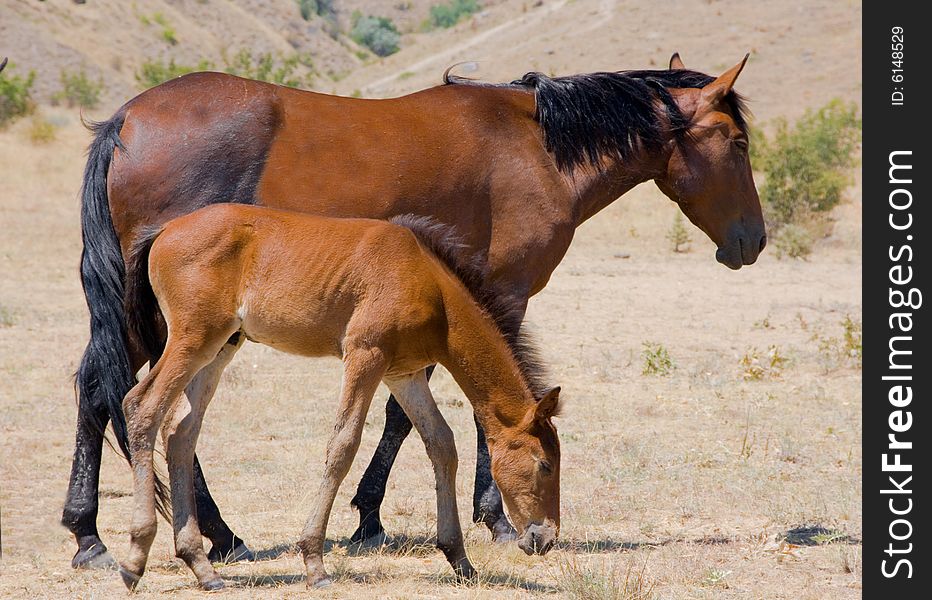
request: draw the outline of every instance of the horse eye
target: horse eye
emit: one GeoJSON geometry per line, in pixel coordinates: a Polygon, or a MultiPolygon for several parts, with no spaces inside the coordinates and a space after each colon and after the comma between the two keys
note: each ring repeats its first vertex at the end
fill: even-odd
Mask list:
{"type": "Polygon", "coordinates": [[[740,149],[746,152],[749,148],[749,142],[745,139],[741,138],[739,139],[734,140],[734,142],[738,147],[740,149]]]}
{"type": "Polygon", "coordinates": [[[548,475],[552,473],[552,467],[549,462],[545,461],[539,461],[538,465],[541,472],[548,475]]]}

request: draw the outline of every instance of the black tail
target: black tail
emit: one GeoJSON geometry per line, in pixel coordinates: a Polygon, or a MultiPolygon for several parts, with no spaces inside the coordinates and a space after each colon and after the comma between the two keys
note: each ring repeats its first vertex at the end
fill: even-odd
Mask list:
{"type": "MultiPolygon", "coordinates": [[[[130,453],[125,418],[122,407],[124,396],[135,384],[135,374],[131,366],[124,309],[124,286],[125,270],[119,241],[111,218],[107,188],[107,175],[115,147],[126,151],[118,135],[124,121],[123,113],[119,112],[107,121],[88,124],[95,137],[89,148],[82,189],[81,219],[83,244],[81,263],[81,278],[90,315],[90,339],[76,374],[76,387],[80,398],[79,407],[105,405],[118,445],[124,457],[130,462],[130,453]]],[[[168,487],[156,476],[156,490],[159,500],[159,511],[167,517],[168,487]]],[[[82,416],[101,432],[105,429],[106,423],[87,411],[82,416]]]]}
{"type": "MultiPolygon", "coordinates": [[[[123,115],[119,113],[107,121],[89,124],[89,128],[95,135],[89,149],[83,184],[81,214],[83,246],[81,262],[81,278],[90,315],[90,339],[76,375],[76,384],[79,395],[92,401],[80,405],[97,405],[104,402],[118,445],[128,461],[130,455],[122,403],[124,396],[135,383],[135,375],[130,364],[123,308],[124,265],[119,242],[111,219],[107,189],[107,174],[115,147],[123,148],[118,134],[123,124],[123,115]]],[[[101,429],[107,426],[105,422],[98,424],[101,429]]]]}

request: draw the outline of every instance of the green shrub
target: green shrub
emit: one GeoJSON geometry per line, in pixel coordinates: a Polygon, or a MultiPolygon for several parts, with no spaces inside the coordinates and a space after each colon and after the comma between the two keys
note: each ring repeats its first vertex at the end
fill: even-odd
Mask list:
{"type": "Polygon", "coordinates": [[[271,53],[262,54],[255,56],[247,49],[242,49],[230,60],[224,57],[226,65],[224,69],[227,73],[251,79],[273,83],[290,87],[301,87],[310,84],[313,76],[313,67],[308,57],[295,54],[276,62],[271,53]],[[311,69],[311,73],[303,77],[298,71],[298,67],[302,64],[311,69]]]}
{"type": "Polygon", "coordinates": [[[69,107],[95,108],[99,103],[101,94],[104,86],[102,78],[92,82],[83,69],[77,73],[69,74],[63,69],[60,75],[62,90],[53,96],[53,102],[65,101],[69,107]]]}
{"type": "Polygon", "coordinates": [[[463,18],[479,11],[481,7],[476,0],[449,0],[449,3],[435,5],[430,8],[428,23],[430,27],[435,28],[441,27],[446,28],[452,27],[458,23],[463,18]]]}
{"type": "Polygon", "coordinates": [[[670,375],[675,368],[675,364],[672,359],[668,351],[662,344],[649,342],[644,342],[643,345],[642,357],[644,361],[644,365],[642,369],[642,374],[647,375],[658,375],[663,376],[670,375]]]}
{"type": "Polygon", "coordinates": [[[136,74],[136,80],[143,89],[154,87],[166,81],[192,72],[199,71],[210,70],[213,66],[209,61],[203,60],[195,66],[180,65],[176,64],[174,59],[170,59],[169,63],[165,63],[161,60],[145,61],[136,74]]]}
{"type": "Polygon", "coordinates": [[[791,223],[779,228],[774,236],[774,246],[778,259],[783,257],[804,259],[811,254],[815,239],[812,229],[808,224],[791,223]]]}
{"type": "Polygon", "coordinates": [[[18,75],[11,75],[12,64],[9,64],[0,74],[0,128],[14,119],[27,114],[32,111],[33,107],[30,91],[35,79],[35,72],[31,70],[25,78],[18,75]]]}
{"type": "Polygon", "coordinates": [[[392,21],[388,18],[369,15],[364,16],[356,10],[352,17],[352,28],[350,36],[355,42],[367,48],[377,55],[382,57],[390,55],[400,50],[400,33],[392,21]]]}
{"type": "Polygon", "coordinates": [[[838,204],[845,189],[853,181],[849,170],[857,164],[856,151],[860,143],[861,122],[855,104],[845,104],[838,100],[834,100],[817,111],[809,111],[790,128],[785,120],[778,120],[773,138],[756,134],[752,158],[754,165],[765,173],[765,180],[760,189],[760,195],[769,221],[776,229],[787,224],[798,223],[813,213],[828,212],[838,204]]]}
{"type": "Polygon", "coordinates": [[[297,0],[302,18],[307,21],[314,15],[332,18],[335,14],[335,9],[333,5],[333,0],[297,0]]]}

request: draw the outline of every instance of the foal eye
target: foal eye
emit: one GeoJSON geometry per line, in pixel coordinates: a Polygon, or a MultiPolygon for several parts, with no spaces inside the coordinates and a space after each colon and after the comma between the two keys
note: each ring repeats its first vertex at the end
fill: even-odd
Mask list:
{"type": "Polygon", "coordinates": [[[539,468],[542,473],[547,475],[552,474],[552,467],[549,462],[545,461],[539,461],[538,464],[539,468]]]}

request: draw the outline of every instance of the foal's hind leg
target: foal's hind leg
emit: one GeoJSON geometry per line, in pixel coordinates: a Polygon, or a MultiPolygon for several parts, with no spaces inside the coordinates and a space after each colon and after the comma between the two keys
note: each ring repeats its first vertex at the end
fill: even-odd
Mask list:
{"type": "Polygon", "coordinates": [[[387,382],[391,389],[418,431],[424,443],[435,472],[437,500],[437,546],[444,554],[458,576],[465,579],[473,579],[476,574],[466,554],[456,500],[456,473],[458,462],[453,433],[437,407],[429,389],[426,375],[422,371],[412,376],[387,382]]]}
{"type": "Polygon", "coordinates": [[[385,371],[385,361],[378,349],[359,349],[345,352],[343,383],[335,427],[327,446],[325,467],[314,510],[308,520],[298,544],[302,551],[306,566],[308,587],[322,587],[332,583],[323,565],[324,544],[326,537],[326,528],[334,499],[341,483],[349,470],[359,445],[365,418],[372,398],[385,371]]]}
{"type": "Polygon", "coordinates": [[[217,386],[222,372],[238,350],[240,343],[238,339],[236,344],[225,344],[213,361],[198,372],[186,389],[186,399],[180,396],[167,413],[162,429],[171,484],[176,555],[183,560],[195,574],[202,588],[211,590],[223,588],[223,581],[213,568],[204,550],[195,505],[194,476],[194,453],[204,414],[217,386]]]}
{"type": "Polygon", "coordinates": [[[150,548],[156,534],[157,526],[153,462],[153,448],[158,429],[166,410],[177,399],[203,363],[192,365],[189,350],[180,348],[173,348],[171,342],[159,361],[140,383],[129,392],[124,400],[123,406],[127,421],[127,429],[130,445],[134,485],[134,515],[130,529],[131,541],[129,553],[120,570],[124,583],[131,589],[135,588],[145,569],[150,548]]]}

